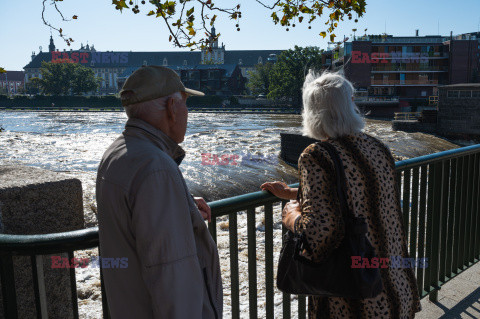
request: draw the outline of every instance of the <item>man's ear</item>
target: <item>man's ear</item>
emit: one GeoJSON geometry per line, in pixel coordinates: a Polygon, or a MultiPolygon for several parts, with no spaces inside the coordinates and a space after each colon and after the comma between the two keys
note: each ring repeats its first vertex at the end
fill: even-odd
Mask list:
{"type": "Polygon", "coordinates": [[[173,98],[169,97],[165,103],[166,113],[169,120],[175,122],[176,118],[176,112],[175,101],[173,98]]]}

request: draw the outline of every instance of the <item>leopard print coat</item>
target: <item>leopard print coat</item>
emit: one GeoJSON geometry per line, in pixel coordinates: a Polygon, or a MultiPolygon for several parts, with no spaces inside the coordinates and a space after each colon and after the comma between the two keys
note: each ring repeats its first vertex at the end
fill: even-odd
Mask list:
{"type": "MultiPolygon", "coordinates": [[[[349,206],[357,216],[364,217],[368,223],[368,238],[374,247],[379,257],[403,256],[407,257],[407,247],[402,222],[399,198],[396,187],[394,159],[386,146],[376,139],[364,133],[356,134],[328,140],[338,151],[343,162],[347,181],[349,206]]],[[[336,181],[334,165],[327,151],[317,144],[312,144],[303,151],[298,162],[301,187],[299,198],[302,210],[301,217],[296,220],[296,231],[305,233],[310,250],[303,252],[304,256],[312,260],[321,261],[339,246],[344,236],[344,226],[336,193],[336,181]]],[[[370,299],[356,300],[337,297],[309,297],[308,318],[413,318],[421,308],[415,276],[412,268],[380,268],[384,289],[378,296],[370,299]]]]}

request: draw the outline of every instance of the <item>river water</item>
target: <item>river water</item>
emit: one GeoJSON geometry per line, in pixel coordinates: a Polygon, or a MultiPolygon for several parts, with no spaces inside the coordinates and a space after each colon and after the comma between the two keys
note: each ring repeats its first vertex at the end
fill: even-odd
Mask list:
{"type": "MultiPolygon", "coordinates": [[[[182,145],[187,154],[180,167],[192,193],[210,200],[214,200],[258,190],[261,182],[274,180],[282,180],[288,183],[296,182],[296,171],[278,159],[281,132],[300,132],[301,124],[301,115],[191,113],[189,117],[189,123],[185,140],[182,145]],[[202,154],[210,153],[209,164],[215,163],[214,156],[234,158],[237,165],[219,165],[205,165],[207,161],[202,161],[202,154]]],[[[95,217],[89,214],[90,210],[95,210],[94,185],[97,166],[105,150],[123,130],[126,119],[125,114],[120,112],[22,112],[0,111],[0,124],[6,130],[0,134],[0,164],[24,164],[66,173],[79,178],[83,185],[88,226],[96,223],[95,217]]],[[[393,132],[389,121],[367,120],[366,132],[385,142],[391,149],[397,160],[419,156],[454,148],[458,146],[440,138],[420,133],[393,132]]]]}
{"type": "MultiPolygon", "coordinates": [[[[297,182],[296,171],[278,159],[281,132],[300,133],[301,115],[241,114],[227,114],[195,113],[189,115],[189,125],[183,147],[187,154],[180,167],[192,193],[213,200],[258,190],[261,183],[271,180],[282,180],[288,183],[297,182]],[[202,165],[202,154],[210,153],[209,163],[215,162],[214,155],[235,159],[236,165],[202,165]]],[[[0,164],[23,164],[61,172],[80,179],[83,185],[86,227],[96,226],[95,184],[96,170],[104,151],[123,130],[126,117],[123,113],[39,112],[14,112],[0,111],[0,125],[6,130],[0,133],[0,164]]],[[[389,121],[367,120],[366,132],[381,139],[389,146],[397,160],[428,154],[458,147],[450,142],[433,136],[420,133],[393,132],[389,121]]],[[[101,318],[101,294],[98,268],[76,268],[77,289],[79,304],[80,318],[88,319],[101,318]]],[[[249,305],[248,296],[248,243],[246,214],[238,214],[238,229],[240,310],[242,314],[247,313],[249,305]]],[[[229,245],[228,218],[224,216],[217,221],[217,238],[224,289],[224,318],[231,317],[229,245]]],[[[258,295],[259,318],[265,318],[265,268],[264,237],[263,215],[260,211],[256,216],[258,295]]],[[[274,206],[274,265],[278,262],[279,250],[282,245],[281,221],[281,206],[274,206]]],[[[282,293],[275,288],[275,317],[282,317],[282,293]]],[[[97,249],[76,252],[75,256],[79,258],[98,256],[97,249]]],[[[297,309],[296,297],[292,295],[292,309],[297,309]]],[[[297,318],[295,311],[291,318],[297,318]]]]}

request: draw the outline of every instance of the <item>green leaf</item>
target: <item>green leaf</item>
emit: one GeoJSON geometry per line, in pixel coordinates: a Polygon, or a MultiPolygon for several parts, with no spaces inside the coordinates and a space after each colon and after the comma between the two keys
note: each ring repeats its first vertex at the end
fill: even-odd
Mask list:
{"type": "Polygon", "coordinates": [[[190,8],[192,9],[187,10],[186,15],[188,16],[192,15],[194,11],[194,7],[190,8]]]}
{"type": "Polygon", "coordinates": [[[326,37],[326,32],[323,31],[318,34],[324,38],[326,37]]]}
{"type": "Polygon", "coordinates": [[[2,67],[0,67],[0,73],[6,73],[6,70],[2,67]]]}

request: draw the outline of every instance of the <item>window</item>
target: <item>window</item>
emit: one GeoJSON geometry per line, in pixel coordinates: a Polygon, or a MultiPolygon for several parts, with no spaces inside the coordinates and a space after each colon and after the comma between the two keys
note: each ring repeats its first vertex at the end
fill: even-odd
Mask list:
{"type": "Polygon", "coordinates": [[[163,66],[167,66],[168,65],[167,58],[164,58],[163,61],[163,66]]]}
{"type": "Polygon", "coordinates": [[[242,64],[242,59],[239,59],[239,60],[238,64],[242,64]]]}
{"type": "Polygon", "coordinates": [[[144,67],[145,66],[147,66],[147,61],[145,59],[143,62],[144,67]]]}
{"type": "Polygon", "coordinates": [[[480,98],[480,91],[472,91],[472,98],[480,98]]]}
{"type": "Polygon", "coordinates": [[[263,60],[261,56],[259,56],[258,60],[258,64],[263,64],[263,60]]]}
{"type": "Polygon", "coordinates": [[[184,59],[183,64],[185,66],[188,64],[186,59],[185,61],[184,59]]]}
{"type": "Polygon", "coordinates": [[[460,98],[470,98],[471,96],[471,91],[460,91],[460,98]]]}
{"type": "Polygon", "coordinates": [[[447,97],[450,98],[458,98],[459,94],[459,91],[448,91],[447,93],[447,97]]]}

